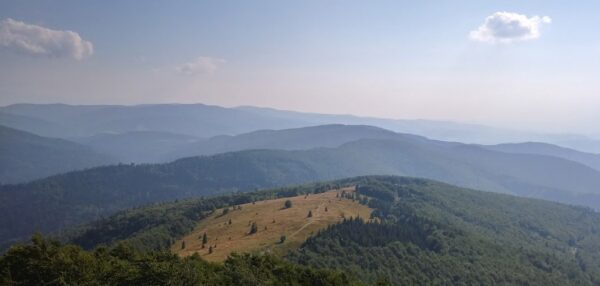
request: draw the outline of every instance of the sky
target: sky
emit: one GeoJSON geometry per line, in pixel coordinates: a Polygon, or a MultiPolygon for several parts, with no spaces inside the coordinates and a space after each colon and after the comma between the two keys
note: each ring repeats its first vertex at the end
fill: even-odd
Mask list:
{"type": "Polygon", "coordinates": [[[300,111],[408,119],[429,119],[476,123],[534,131],[600,134],[600,66],[599,1],[378,1],[329,0],[301,1],[223,1],[0,1],[0,105],[19,103],[118,104],[174,103],[201,103],[228,106],[250,105],[300,111]]]}

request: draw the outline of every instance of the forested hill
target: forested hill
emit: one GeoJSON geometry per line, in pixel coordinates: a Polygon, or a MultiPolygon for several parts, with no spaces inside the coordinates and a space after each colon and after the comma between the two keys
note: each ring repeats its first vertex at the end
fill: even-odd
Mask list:
{"type": "MultiPolygon", "coordinates": [[[[397,285],[599,285],[600,276],[600,215],[590,209],[537,200],[465,189],[429,180],[402,177],[368,176],[287,188],[202,199],[196,199],[155,205],[126,211],[74,231],[69,241],[91,248],[100,244],[117,245],[124,242],[139,250],[159,249],[167,247],[177,239],[192,231],[198,221],[209,215],[217,208],[236,205],[273,198],[294,196],[305,193],[318,193],[345,186],[356,186],[360,201],[373,209],[372,216],[375,222],[367,223],[362,219],[349,218],[322,231],[307,240],[299,249],[290,251],[285,257],[290,262],[316,268],[333,268],[369,283],[384,279],[397,285]]],[[[358,198],[353,196],[339,199],[349,200],[358,198]]]]}
{"type": "Polygon", "coordinates": [[[75,170],[107,164],[116,163],[115,159],[94,151],[90,148],[67,140],[38,136],[30,133],[10,128],[0,125],[0,184],[17,183],[75,170]]]}
{"type": "Polygon", "coordinates": [[[46,232],[94,220],[123,209],[154,202],[169,201],[182,198],[289,185],[361,175],[383,174],[402,175],[429,178],[469,188],[542,198],[596,207],[600,207],[600,173],[588,167],[571,161],[547,156],[496,152],[469,145],[440,143],[436,141],[408,140],[378,140],[373,139],[351,142],[336,148],[322,148],[302,151],[254,150],[183,159],[168,164],[122,165],[95,168],[52,177],[21,185],[0,186],[0,241],[4,242],[28,236],[36,230],[46,232]]]}
{"type": "Polygon", "coordinates": [[[600,215],[589,209],[568,206],[556,203],[463,189],[435,182],[394,177],[368,177],[355,180],[358,193],[376,198],[369,202],[369,206],[375,208],[374,215],[384,223],[366,223],[361,220],[351,220],[335,226],[310,239],[298,250],[288,255],[288,260],[317,267],[333,267],[349,273],[356,273],[365,280],[373,281],[382,275],[397,285],[508,285],[599,285],[600,278],[600,215]]]}

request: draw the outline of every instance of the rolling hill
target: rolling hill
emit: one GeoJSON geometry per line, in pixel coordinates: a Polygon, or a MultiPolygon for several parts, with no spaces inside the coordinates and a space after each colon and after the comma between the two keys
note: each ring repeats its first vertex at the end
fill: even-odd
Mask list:
{"type": "Polygon", "coordinates": [[[192,136],[177,134],[166,132],[144,131],[134,131],[130,132],[115,134],[99,134],[87,137],[69,138],[72,140],[83,145],[88,146],[94,150],[118,159],[121,163],[151,163],[164,162],[165,155],[187,146],[194,142],[202,140],[192,136]]]}
{"type": "Polygon", "coordinates": [[[519,154],[534,154],[551,156],[569,160],[583,164],[600,171],[600,155],[583,152],[546,143],[532,142],[527,142],[525,143],[512,143],[484,146],[484,148],[497,151],[519,154]]]}
{"type": "Polygon", "coordinates": [[[88,248],[100,245],[118,245],[123,242],[145,251],[170,247],[174,252],[186,255],[200,244],[205,231],[208,235],[207,247],[217,245],[211,254],[199,247],[202,256],[220,261],[228,250],[257,253],[268,252],[274,253],[293,263],[321,269],[332,268],[369,283],[384,279],[395,285],[459,284],[512,285],[596,285],[600,280],[600,215],[590,209],[539,200],[465,189],[429,180],[402,177],[368,176],[286,188],[209,198],[158,204],[122,212],[75,230],[64,239],[88,248]],[[314,230],[304,243],[298,244],[294,241],[279,251],[269,251],[276,244],[274,235],[268,234],[273,224],[273,213],[289,211],[298,206],[298,214],[276,216],[276,223],[296,225],[309,221],[304,212],[317,206],[341,201],[348,206],[355,204],[350,198],[336,198],[330,190],[339,188],[356,188],[356,193],[362,197],[359,201],[369,207],[373,221],[366,221],[368,217],[324,220],[331,225],[314,230]],[[255,243],[228,246],[229,236],[237,240],[252,239],[252,235],[237,233],[249,230],[248,221],[260,221],[257,235],[264,231],[263,237],[255,243]],[[287,198],[294,201],[291,208],[282,210],[282,204],[287,198]],[[181,237],[188,243],[181,249],[181,237]],[[315,200],[300,205],[306,198],[315,200]],[[229,212],[223,214],[223,208],[230,208],[229,212]],[[266,231],[261,228],[263,224],[269,227],[266,231]],[[232,225],[227,224],[231,217],[232,225]]]}
{"type": "Polygon", "coordinates": [[[354,193],[354,188],[345,188],[321,193],[284,198],[266,200],[238,205],[217,210],[202,220],[193,231],[172,245],[171,251],[181,256],[186,256],[197,254],[207,261],[224,261],[231,253],[256,252],[267,252],[282,255],[291,249],[295,249],[302,245],[306,239],[325,229],[330,225],[343,221],[344,218],[357,217],[369,218],[372,210],[357,201],[341,197],[341,193],[349,195],[354,193]],[[254,222],[257,226],[256,233],[250,234],[249,230],[254,222]],[[289,208],[284,207],[286,200],[291,203],[289,208]],[[204,234],[208,236],[205,244],[202,239],[204,234]]]}
{"type": "Polygon", "coordinates": [[[0,184],[18,183],[75,170],[113,163],[116,161],[109,156],[95,152],[88,147],[61,139],[43,137],[7,127],[0,126],[0,184]]]}
{"type": "Polygon", "coordinates": [[[120,210],[155,202],[240,191],[245,192],[260,188],[265,188],[362,175],[387,174],[429,178],[465,187],[529,197],[533,197],[600,208],[600,174],[593,169],[575,162],[550,156],[526,154],[513,154],[488,150],[477,146],[428,140],[421,137],[401,136],[396,139],[365,139],[351,142],[335,148],[321,148],[294,151],[278,150],[253,150],[225,153],[216,155],[183,159],[166,164],[122,165],[102,167],[60,175],[25,184],[0,186],[0,242],[22,238],[37,230],[47,232],[95,220],[120,210]]]}
{"type": "Polygon", "coordinates": [[[236,151],[256,149],[299,150],[304,150],[322,147],[337,147],[343,144],[361,139],[390,139],[408,137],[416,140],[420,137],[406,134],[400,134],[380,128],[369,126],[332,124],[334,125],[325,125],[305,127],[280,130],[261,130],[234,136],[217,136],[204,141],[196,142],[190,144],[182,147],[166,156],[166,159],[175,159],[203,155],[211,155],[221,153],[236,151]]]}

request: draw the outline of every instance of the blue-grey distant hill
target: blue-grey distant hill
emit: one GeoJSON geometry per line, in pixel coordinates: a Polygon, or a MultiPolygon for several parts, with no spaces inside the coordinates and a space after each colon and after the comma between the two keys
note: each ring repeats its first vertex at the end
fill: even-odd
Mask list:
{"type": "Polygon", "coordinates": [[[397,132],[419,135],[438,140],[482,144],[494,144],[512,142],[534,141],[545,142],[594,153],[600,153],[600,140],[579,135],[556,135],[516,131],[480,125],[428,120],[402,120],[342,115],[307,113],[246,106],[234,108],[197,104],[161,104],[128,106],[110,105],[21,104],[0,107],[0,124],[44,136],[64,138],[83,137],[105,134],[117,134],[133,132],[164,132],[202,138],[208,138],[220,135],[236,135],[264,129],[276,130],[330,124],[365,125],[375,126],[397,132]]]}
{"type": "Polygon", "coordinates": [[[6,127],[0,125],[0,184],[17,183],[70,171],[114,163],[117,161],[108,156],[93,151],[91,148],[61,139],[43,137],[22,131],[6,127]]]}
{"type": "Polygon", "coordinates": [[[298,150],[303,150],[321,147],[337,147],[343,144],[361,139],[391,139],[405,137],[424,142],[429,140],[419,136],[404,134],[400,134],[377,127],[360,125],[350,125],[333,124],[329,125],[325,125],[277,130],[261,130],[233,136],[226,135],[213,137],[207,140],[203,140],[186,145],[179,148],[165,157],[166,161],[180,158],[203,155],[209,155],[234,151],[257,149],[298,150]]]}
{"type": "Polygon", "coordinates": [[[600,154],[595,154],[583,152],[550,144],[537,142],[526,142],[524,143],[510,143],[494,145],[484,146],[485,149],[517,154],[534,154],[551,156],[565,159],[581,163],[600,171],[600,154]]]}
{"type": "Polygon", "coordinates": [[[86,137],[75,137],[70,139],[76,142],[89,147],[99,152],[118,158],[120,162],[127,163],[144,163],[165,162],[166,155],[187,147],[193,143],[204,141],[194,136],[155,131],[133,131],[131,132],[112,134],[108,133],[104,133],[86,137]]]}

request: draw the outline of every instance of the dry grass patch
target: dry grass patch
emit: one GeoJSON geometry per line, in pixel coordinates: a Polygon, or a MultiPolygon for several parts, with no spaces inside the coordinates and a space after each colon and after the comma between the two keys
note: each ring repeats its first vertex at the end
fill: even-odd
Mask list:
{"type": "Polygon", "coordinates": [[[341,191],[348,193],[354,192],[354,188],[346,188],[339,190],[334,190],[319,194],[304,195],[295,197],[261,201],[242,205],[240,209],[230,207],[227,213],[223,215],[223,209],[219,209],[215,213],[200,221],[192,233],[177,241],[171,248],[173,252],[183,256],[191,255],[196,252],[208,261],[223,261],[231,252],[259,252],[266,251],[282,256],[287,250],[299,247],[307,238],[330,225],[339,222],[345,218],[356,217],[369,218],[371,213],[372,209],[346,198],[341,198],[341,191]],[[250,234],[251,226],[254,222],[257,227],[257,233],[250,234]],[[284,205],[286,200],[292,201],[292,207],[286,209],[284,205]],[[202,248],[203,234],[207,234],[207,243],[202,248]],[[284,234],[286,238],[284,242],[279,242],[284,234]],[[340,198],[335,197],[340,193],[340,198]],[[181,248],[184,243],[186,248],[181,248]],[[208,252],[211,247],[212,253],[208,252]],[[312,216],[308,217],[310,211],[312,216]]]}

